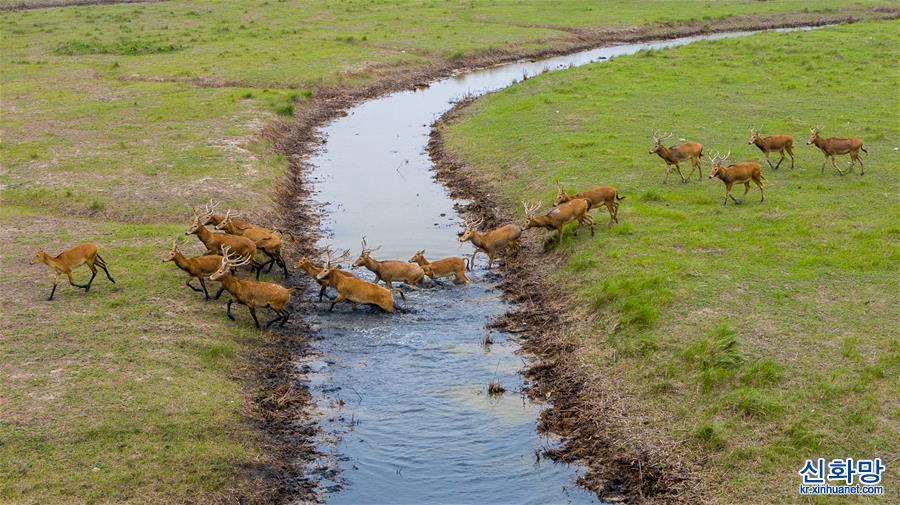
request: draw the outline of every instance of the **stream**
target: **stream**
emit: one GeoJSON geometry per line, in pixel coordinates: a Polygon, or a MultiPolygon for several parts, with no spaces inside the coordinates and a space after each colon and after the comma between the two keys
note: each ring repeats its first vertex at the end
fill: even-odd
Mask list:
{"type": "MultiPolygon", "coordinates": [[[[454,285],[448,280],[418,288],[403,287],[408,301],[398,301],[405,311],[389,314],[338,304],[331,314],[325,301],[307,318],[313,327],[316,356],[303,363],[321,414],[324,434],[320,449],[339,470],[331,481],[321,483],[327,504],[600,503],[594,494],[575,485],[581,468],[539,458],[540,451],[558,442],[537,432],[537,419],[542,406],[524,399],[521,371],[526,365],[514,337],[494,332],[492,345],[483,345],[488,321],[508,310],[497,286],[499,273],[486,273],[486,256],[480,255],[468,285],[454,285]],[[495,380],[507,390],[502,396],[488,396],[486,387],[495,380]]],[[[642,50],[667,48],[699,41],[743,36],[753,32],[736,32],[594,49],[569,55],[502,65],[439,80],[426,89],[397,92],[360,104],[320,130],[327,142],[310,160],[314,168],[311,175],[316,200],[323,205],[324,244],[350,249],[354,260],[361,250],[360,240],[365,235],[370,247],[381,246],[373,258],[406,260],[422,248],[430,260],[471,254],[471,245],[457,243],[462,221],[444,187],[433,179],[432,163],[426,151],[431,124],[463,97],[491,92],[544,72],[588,64],[642,50]]],[[[375,277],[365,269],[352,270],[370,280],[375,277]]]]}

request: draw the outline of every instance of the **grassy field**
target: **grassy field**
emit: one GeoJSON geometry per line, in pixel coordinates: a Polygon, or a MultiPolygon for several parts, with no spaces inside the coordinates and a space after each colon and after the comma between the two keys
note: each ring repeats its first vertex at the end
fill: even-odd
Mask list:
{"type": "MultiPolygon", "coordinates": [[[[688,444],[705,463],[707,489],[719,503],[797,501],[798,471],[806,457],[895,458],[900,451],[900,407],[898,403],[900,271],[900,176],[898,172],[900,24],[885,21],[782,34],[772,33],[637,55],[536,78],[475,102],[443,133],[447,148],[465,160],[521,214],[520,199],[552,201],[557,178],[571,189],[611,183],[627,196],[620,209],[620,223],[607,232],[601,225],[595,238],[567,236],[557,251],[569,256],[564,268],[553,276],[599,316],[597,325],[572,338],[591,364],[604,373],[622,374],[622,386],[659,429],[688,444]],[[798,168],[763,169],[768,181],[766,202],[761,204],[755,186],[745,204],[722,207],[724,184],[707,178],[710,166],[704,165],[702,182],[662,184],[665,162],[649,153],[655,128],[706,144],[706,153],[731,150],[734,161],[762,160],[761,152],[748,143],[750,126],[762,127],[765,133],[793,133],[798,168]],[[824,123],[826,135],[862,136],[867,145],[866,175],[835,176],[830,167],[820,176],[821,153],[805,144],[810,126],[824,123]]],[[[888,469],[885,485],[897,484],[897,469],[888,469]]],[[[606,212],[601,210],[597,222],[606,224],[606,212]]]]}
{"type": "MultiPolygon", "coordinates": [[[[5,238],[0,279],[4,318],[0,322],[0,502],[135,502],[212,501],[241,491],[234,469],[257,464],[261,459],[255,434],[242,419],[247,400],[240,387],[240,358],[261,336],[250,329],[247,313],[237,310],[238,325],[224,319],[222,303],[204,303],[182,285],[184,275],[159,260],[173,237],[184,234],[191,207],[212,198],[260,216],[272,208],[268,192],[287,163],[258,135],[268,121],[289,118],[325,88],[362,86],[404,71],[502,49],[522,51],[556,44],[571,37],[573,29],[617,28],[656,22],[707,21],[757,13],[849,11],[892,3],[885,1],[822,1],[813,8],[792,1],[612,2],[602,8],[591,2],[564,2],[548,10],[544,1],[521,2],[298,2],[294,1],[170,2],[57,8],[6,12],[0,18],[0,79],[2,83],[0,165],[0,229],[5,238]],[[26,264],[39,245],[53,253],[80,241],[98,241],[118,285],[98,278],[89,295],[62,286],[53,303],[43,302],[51,285],[45,267],[26,264]]],[[[192,239],[186,251],[201,252],[192,239]]]]}

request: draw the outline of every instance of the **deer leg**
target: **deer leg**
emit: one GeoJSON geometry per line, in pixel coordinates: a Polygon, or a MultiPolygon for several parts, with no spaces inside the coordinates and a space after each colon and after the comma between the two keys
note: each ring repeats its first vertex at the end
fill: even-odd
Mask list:
{"type": "Polygon", "coordinates": [[[89,291],[93,281],[96,276],[97,272],[97,270],[95,266],[91,264],[88,264],[88,265],[92,272],[92,274],[88,282],[85,287],[85,292],[89,291]]]}
{"type": "Polygon", "coordinates": [[[338,293],[338,295],[332,302],[329,308],[329,312],[331,312],[336,304],[346,299],[346,298],[347,297],[340,293],[338,293]]]}
{"type": "Polygon", "coordinates": [[[260,326],[256,313],[256,309],[253,307],[249,305],[247,305],[248,310],[250,313],[254,321],[255,325],[257,329],[261,329],[260,326]]]}
{"type": "Polygon", "coordinates": [[[319,294],[319,302],[321,302],[326,292],[327,286],[323,285],[322,284],[319,294]]]}
{"type": "Polygon", "coordinates": [[[115,284],[116,283],[109,272],[106,264],[104,260],[98,254],[95,261],[95,264],[102,268],[106,275],[109,281],[115,284]]]}
{"type": "Polygon", "coordinates": [[[214,296],[213,298],[217,301],[225,290],[224,286],[220,286],[219,290],[217,292],[214,296]]]}
{"type": "Polygon", "coordinates": [[[765,151],[764,152],[764,158],[767,163],[772,169],[776,170],[778,169],[774,166],[773,165],[769,158],[769,153],[765,151]]]}
{"type": "Polygon", "coordinates": [[[226,305],[226,312],[227,316],[230,320],[235,321],[235,319],[232,314],[231,312],[231,308],[233,301],[233,299],[229,299],[226,305]]]}
{"type": "Polygon", "coordinates": [[[786,150],[789,155],[791,159],[791,169],[794,169],[794,154],[791,147],[786,147],[786,150]]]}
{"type": "Polygon", "coordinates": [[[67,275],[68,281],[71,286],[76,287],[83,289],[87,288],[87,286],[85,285],[80,285],[74,282],[73,276],[71,272],[66,272],[65,274],[67,275]]]}
{"type": "Polygon", "coordinates": [[[290,312],[289,312],[285,310],[284,313],[284,315],[279,326],[281,327],[285,326],[284,325],[288,320],[290,316],[290,312]]]}
{"type": "Polygon", "coordinates": [[[824,169],[827,163],[828,159],[828,155],[826,153],[825,158],[821,166],[820,176],[824,174],[824,169]]]}
{"type": "Polygon", "coordinates": [[[184,284],[188,287],[197,292],[203,292],[203,290],[196,287],[191,284],[191,282],[193,279],[193,277],[189,277],[184,284]]]}
{"type": "Polygon", "coordinates": [[[682,184],[683,183],[689,182],[688,181],[683,175],[682,171],[681,171],[679,163],[675,163],[675,166],[678,173],[682,180],[682,184]]]}
{"type": "Polygon", "coordinates": [[[290,277],[290,273],[287,268],[286,264],[282,257],[278,254],[277,259],[278,264],[282,267],[283,271],[284,278],[286,279],[290,277]]]}
{"type": "Polygon", "coordinates": [[[757,180],[753,181],[755,182],[759,189],[761,193],[761,198],[760,203],[764,203],[764,190],[763,185],[761,180],[757,180]]]}
{"type": "Polygon", "coordinates": [[[857,151],[857,155],[856,159],[859,161],[860,165],[860,174],[861,176],[864,175],[864,166],[861,156],[860,158],[857,151]]]}
{"type": "Polygon", "coordinates": [[[57,282],[55,279],[52,287],[51,292],[48,298],[47,297],[47,301],[52,301],[56,290],[57,288],[57,282]]]}
{"type": "MultiPolygon", "coordinates": [[[[727,206],[728,198],[732,195],[730,195],[732,188],[733,183],[726,183],[726,193],[724,201],[723,206],[727,206]]],[[[733,199],[733,195],[731,198],[733,199]]]]}
{"type": "Polygon", "coordinates": [[[209,300],[209,294],[204,280],[202,277],[198,277],[201,286],[204,294],[205,296],[205,300],[209,300]]]}
{"type": "MultiPolygon", "coordinates": [[[[587,222],[589,223],[591,232],[591,236],[594,237],[595,235],[595,227],[593,219],[591,216],[586,214],[587,222]]],[[[610,225],[611,227],[611,223],[610,221],[610,225]]]]}
{"type": "Polygon", "coordinates": [[[671,165],[667,165],[666,168],[666,174],[664,179],[663,184],[667,184],[667,181],[669,176],[671,172],[671,165]]]}
{"type": "Polygon", "coordinates": [[[275,311],[275,316],[265,324],[265,329],[267,329],[273,324],[278,321],[282,321],[282,326],[283,324],[284,315],[282,312],[275,309],[270,306],[269,307],[274,313],[275,311]]]}

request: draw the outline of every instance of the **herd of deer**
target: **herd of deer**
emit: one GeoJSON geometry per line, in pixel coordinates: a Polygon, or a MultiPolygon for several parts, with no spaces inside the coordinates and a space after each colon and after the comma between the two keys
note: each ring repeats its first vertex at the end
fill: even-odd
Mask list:
{"type": "MultiPolygon", "coordinates": [[[[340,268],[340,263],[350,258],[349,249],[337,254],[327,247],[319,266],[308,258],[301,258],[295,265],[319,283],[319,302],[331,286],[337,293],[330,304],[329,313],[340,302],[347,301],[355,311],[356,304],[369,305],[392,313],[395,309],[393,293],[397,292],[405,300],[404,293],[392,285],[395,280],[416,287],[427,277],[435,279],[451,276],[456,283],[469,283],[465,271],[471,269],[477,254],[483,251],[488,257],[488,271],[492,268],[495,258],[505,253],[516,254],[519,249],[519,240],[525,229],[540,228],[555,231],[559,242],[566,224],[576,222],[575,235],[581,225],[588,226],[594,235],[594,221],[589,212],[604,206],[609,214],[608,228],[618,221],[619,202],[624,199],[613,186],[600,186],[571,195],[557,181],[557,196],[550,211],[539,215],[540,203],[529,204],[523,201],[526,221],[524,226],[512,223],[486,231],[478,231],[484,220],[466,220],[459,242],[471,242],[475,249],[470,258],[452,257],[430,262],[422,249],[408,260],[376,260],[370,255],[381,247],[369,248],[363,236],[361,253],[352,265],[366,268],[375,274],[375,282],[368,281],[340,268]]],[[[270,309],[276,315],[265,324],[266,329],[276,323],[283,326],[289,319],[288,303],[293,290],[276,283],[258,280],[263,271],[270,272],[274,266],[280,267],[285,278],[291,276],[282,253],[283,238],[292,234],[278,230],[271,230],[232,216],[230,209],[224,214],[216,212],[217,203],[209,202],[201,213],[196,211],[186,235],[196,235],[208,250],[202,255],[188,258],[182,254],[175,239],[163,262],[173,262],[188,275],[186,285],[195,291],[203,293],[206,300],[219,298],[225,290],[231,295],[226,307],[226,314],[232,321],[231,305],[236,302],[247,307],[258,329],[257,309],[270,309]],[[233,274],[233,270],[246,265],[256,272],[256,280],[244,279],[233,274]],[[211,298],[206,280],[220,281],[220,289],[211,298]],[[266,258],[262,264],[256,260],[257,251],[266,258]],[[200,285],[199,289],[191,283],[196,278],[200,285]]],[[[70,285],[89,291],[98,267],[104,271],[110,282],[115,283],[96,244],[84,243],[69,249],[54,257],[39,249],[30,264],[44,263],[53,270],[55,277],[48,301],[53,299],[60,276],[66,275],[70,285]],[[87,284],[81,285],[74,282],[71,271],[85,264],[93,273],[87,284]]],[[[807,144],[816,146],[826,155],[821,172],[829,159],[840,175],[848,174],[858,160],[861,176],[865,171],[858,151],[867,152],[861,139],[821,138],[822,127],[811,129],[807,144]],[[846,172],[836,166],[835,155],[850,154],[851,164],[846,172]]],[[[657,130],[650,154],[658,154],[667,164],[665,184],[673,166],[686,184],[696,168],[700,180],[703,145],[694,141],[666,147],[662,142],[673,135],[660,135],[657,130]],[[693,168],[686,179],[681,171],[680,163],[689,160],[693,168]]],[[[764,202],[764,180],[759,162],[747,162],[724,165],[730,154],[723,156],[716,154],[711,159],[712,170],[709,177],[722,179],[726,187],[725,206],[729,197],[736,203],[741,203],[730,194],[734,184],[745,184],[745,197],[751,181],[757,185],[764,202]]],[[[791,135],[760,136],[756,129],[751,129],[750,144],[754,144],[763,152],[766,162],[776,171],[788,153],[794,168],[793,139],[791,135]],[[772,164],[768,155],[777,152],[782,156],[776,164],[772,164]]]]}

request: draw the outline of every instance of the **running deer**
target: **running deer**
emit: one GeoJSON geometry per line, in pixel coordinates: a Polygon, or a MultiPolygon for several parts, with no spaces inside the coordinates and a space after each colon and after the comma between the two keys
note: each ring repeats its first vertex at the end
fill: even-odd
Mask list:
{"type": "Polygon", "coordinates": [[[785,157],[785,152],[787,152],[791,159],[791,169],[794,169],[794,159],[793,146],[794,136],[785,134],[760,137],[758,129],[750,128],[751,135],[748,144],[756,145],[763,153],[766,161],[771,169],[778,170],[785,157]],[[769,158],[770,152],[778,152],[781,156],[777,164],[773,165],[769,158]]]}
{"type": "Polygon", "coordinates": [[[257,280],[259,279],[260,271],[258,264],[252,259],[256,253],[256,246],[253,241],[245,237],[223,233],[210,231],[203,223],[208,214],[201,214],[194,217],[191,227],[187,230],[186,235],[196,234],[199,239],[207,248],[207,254],[220,254],[224,247],[227,247],[236,254],[241,257],[249,257],[251,268],[256,269],[257,280]]]}
{"type": "Polygon", "coordinates": [[[862,160],[859,155],[860,149],[868,155],[868,151],[863,147],[863,139],[851,138],[832,137],[825,139],[819,135],[822,129],[821,125],[811,129],[807,145],[813,144],[823,152],[825,159],[821,167],[821,173],[824,173],[825,165],[830,157],[833,166],[838,172],[842,176],[852,171],[856,161],[860,162],[860,175],[864,175],[864,165],[862,160]],[[840,170],[837,166],[835,160],[835,155],[849,154],[851,159],[850,166],[846,172],[840,170]]]}
{"type": "MultiPolygon", "coordinates": [[[[282,255],[283,238],[284,232],[278,230],[274,232],[262,227],[251,224],[241,227],[231,215],[230,208],[214,228],[232,235],[247,237],[254,242],[258,251],[260,251],[270,259],[260,266],[260,271],[268,265],[270,271],[274,263],[283,269],[284,277],[288,278],[290,274],[282,255]]],[[[293,234],[286,232],[293,239],[293,234]]]]}
{"type": "Polygon", "coordinates": [[[761,192],[761,198],[760,203],[764,202],[764,182],[766,179],[762,176],[760,164],[755,162],[744,162],[725,166],[721,163],[729,159],[730,151],[724,156],[720,156],[717,152],[713,157],[711,163],[712,167],[709,179],[718,178],[722,180],[726,187],[726,193],[723,206],[727,205],[729,196],[737,205],[743,203],[750,186],[751,181],[755,183],[761,192]],[[745,185],[745,191],[740,201],[736,200],[731,194],[732,188],[735,183],[745,185]]]}
{"type": "Polygon", "coordinates": [[[409,262],[417,264],[421,266],[427,276],[433,279],[450,276],[454,276],[456,282],[461,282],[468,285],[469,280],[465,274],[466,266],[466,259],[458,257],[450,257],[431,262],[426,259],[425,254],[425,250],[419,250],[414,256],[410,258],[409,262]]]}
{"type": "Polygon", "coordinates": [[[627,197],[619,195],[617,189],[611,186],[598,186],[591,189],[574,194],[567,193],[559,181],[556,182],[558,191],[557,196],[554,202],[554,207],[578,198],[588,199],[590,205],[590,209],[597,208],[601,206],[605,206],[610,214],[610,219],[608,223],[608,228],[611,228],[613,222],[618,223],[617,215],[619,207],[619,201],[623,200],[627,197]]]}
{"type": "Polygon", "coordinates": [[[38,249],[29,264],[44,263],[55,271],[52,289],[47,301],[53,300],[60,276],[65,274],[71,286],[83,289],[88,292],[97,273],[97,267],[102,268],[110,282],[116,284],[108,270],[106,263],[99,254],[98,245],[91,243],[83,243],[64,251],[56,256],[50,256],[42,249],[38,249]],[[83,265],[87,265],[93,274],[86,285],[75,284],[72,271],[83,265]]]}
{"type": "Polygon", "coordinates": [[[220,267],[209,276],[209,280],[217,280],[221,282],[223,287],[232,296],[227,303],[226,313],[229,319],[236,321],[231,312],[231,306],[234,301],[247,307],[253,319],[257,329],[261,329],[256,313],[257,308],[269,308],[277,315],[265,324],[266,329],[278,321],[281,327],[288,321],[290,314],[286,307],[290,299],[291,293],[297,288],[286,288],[278,284],[251,280],[240,279],[232,273],[232,269],[252,263],[252,257],[232,255],[230,246],[223,245],[220,267]]]}
{"type": "Polygon", "coordinates": [[[478,252],[484,252],[488,257],[488,271],[492,267],[494,257],[507,251],[515,255],[519,249],[518,241],[521,236],[523,228],[516,224],[509,224],[484,232],[478,231],[478,227],[483,223],[484,217],[476,221],[465,220],[465,230],[458,239],[460,243],[471,241],[475,249],[471,256],[469,263],[469,269],[473,268],[475,258],[478,252]]]}
{"type": "MultiPolygon", "coordinates": [[[[221,202],[210,200],[205,206],[203,214],[203,224],[206,225],[212,224],[213,226],[217,226],[225,219],[225,215],[220,212],[215,212],[221,202]]],[[[255,225],[247,221],[236,218],[231,218],[232,224],[235,227],[239,229],[246,229],[255,225]]],[[[194,209],[193,208],[195,216],[199,213],[194,209]]]]}
{"type": "Polygon", "coordinates": [[[376,306],[389,313],[395,311],[393,292],[398,292],[405,302],[405,296],[402,291],[397,288],[386,288],[338,269],[338,263],[349,259],[350,254],[348,249],[339,258],[333,258],[330,249],[325,250],[325,264],[322,270],[317,276],[317,280],[324,281],[336,288],[338,295],[332,302],[329,308],[330,313],[336,304],[345,301],[351,304],[354,311],[357,304],[376,306]]]}
{"type": "MultiPolygon", "coordinates": [[[[328,287],[334,287],[327,279],[319,279],[318,275],[325,269],[316,265],[309,259],[304,257],[299,259],[296,264],[297,268],[305,272],[320,285],[319,301],[322,301],[328,287]]],[[[355,277],[352,273],[337,269],[336,268],[335,274],[355,277]]]]}
{"type": "Polygon", "coordinates": [[[681,144],[673,145],[668,148],[661,142],[673,136],[671,132],[662,137],[657,129],[653,134],[654,146],[650,149],[649,154],[656,154],[666,162],[666,176],[664,180],[664,185],[667,181],[673,165],[684,183],[688,182],[695,169],[698,173],[698,180],[702,179],[701,163],[703,145],[696,142],[685,142],[681,144]],[[693,167],[687,178],[684,177],[680,168],[680,163],[689,159],[693,167]]]}
{"type": "Polygon", "coordinates": [[[377,261],[371,257],[371,253],[379,250],[381,246],[374,248],[367,248],[366,239],[364,236],[362,242],[362,251],[359,256],[353,264],[353,267],[365,267],[376,275],[376,282],[383,281],[387,285],[388,289],[392,289],[392,281],[395,279],[413,286],[418,285],[423,279],[425,275],[424,270],[419,265],[399,260],[391,260],[377,261]]]}
{"type": "MultiPolygon", "coordinates": [[[[188,274],[185,285],[194,291],[204,293],[206,301],[210,299],[205,280],[207,277],[216,272],[220,265],[222,257],[219,255],[202,255],[189,258],[184,256],[179,249],[177,244],[177,240],[173,239],[171,249],[163,259],[163,262],[174,262],[176,266],[188,274]],[[198,279],[201,287],[200,289],[191,284],[194,278],[198,279]]],[[[217,300],[222,291],[220,290],[215,297],[217,300]]]]}
{"type": "Polygon", "coordinates": [[[523,202],[527,223],[524,229],[537,228],[543,228],[557,231],[557,243],[561,243],[565,225],[574,221],[579,222],[574,231],[576,237],[578,228],[582,225],[589,225],[593,237],[595,232],[593,220],[588,212],[590,208],[590,201],[584,198],[577,198],[561,204],[543,215],[535,214],[542,204],[538,202],[532,205],[523,202]]]}

